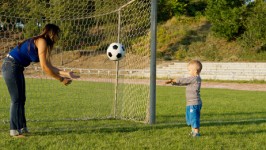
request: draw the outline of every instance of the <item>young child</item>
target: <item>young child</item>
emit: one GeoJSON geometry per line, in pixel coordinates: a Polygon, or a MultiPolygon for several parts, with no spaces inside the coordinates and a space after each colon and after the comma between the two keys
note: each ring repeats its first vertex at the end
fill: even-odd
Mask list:
{"type": "Polygon", "coordinates": [[[201,97],[200,96],[201,80],[200,73],[202,69],[202,65],[200,61],[196,60],[191,60],[188,65],[188,69],[190,76],[185,78],[181,78],[176,80],[171,79],[167,81],[166,80],[166,84],[170,84],[178,86],[186,85],[186,121],[189,126],[191,125],[192,129],[191,136],[195,137],[199,137],[200,135],[199,131],[200,127],[200,113],[202,105],[201,97]]]}

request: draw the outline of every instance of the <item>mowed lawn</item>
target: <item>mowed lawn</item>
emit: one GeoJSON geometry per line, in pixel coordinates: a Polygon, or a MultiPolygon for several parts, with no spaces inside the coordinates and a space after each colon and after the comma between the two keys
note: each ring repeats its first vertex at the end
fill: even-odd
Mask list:
{"type": "MultiPolygon", "coordinates": [[[[26,138],[20,139],[9,137],[9,124],[8,120],[10,99],[0,99],[0,149],[6,150],[13,149],[22,149],[29,150],[34,149],[38,150],[47,149],[55,150],[96,149],[124,149],[128,150],[145,149],[159,150],[192,149],[204,149],[208,150],[231,149],[235,150],[252,149],[266,149],[266,92],[229,90],[225,89],[209,89],[203,88],[201,92],[203,103],[201,122],[201,138],[193,138],[188,135],[191,129],[185,124],[185,87],[157,86],[156,125],[150,125],[137,122],[122,120],[107,119],[94,120],[78,119],[86,117],[87,114],[91,114],[96,108],[92,109],[88,108],[88,112],[84,113],[80,112],[79,107],[90,106],[83,103],[87,103],[83,100],[81,105],[78,99],[83,95],[79,95],[74,99],[69,98],[72,91],[67,88],[58,88],[56,83],[51,82],[50,85],[52,89],[28,98],[26,105],[27,111],[28,126],[31,133],[26,138]],[[52,105],[56,102],[54,99],[50,100],[49,96],[57,95],[64,101],[60,104],[52,105]],[[36,99],[46,95],[46,99],[41,101],[36,99]],[[54,119],[59,118],[69,117],[73,119],[54,119]]],[[[94,92],[93,87],[101,86],[96,83],[90,83],[95,85],[86,89],[93,98],[97,99],[101,98],[101,91],[94,92]]],[[[104,107],[103,111],[106,111],[108,101],[99,101],[96,107],[104,107]]],[[[0,96],[7,96],[3,88],[0,92],[0,96]]],[[[82,86],[73,84],[69,86],[76,86],[82,90],[82,86]]],[[[42,88],[46,87],[46,81],[43,81],[42,88]]],[[[38,89],[28,89],[28,93],[38,89]]],[[[103,88],[109,89],[105,85],[103,88]]],[[[111,90],[109,97],[112,96],[111,90]]],[[[107,115],[107,112],[102,113],[107,115]]]]}

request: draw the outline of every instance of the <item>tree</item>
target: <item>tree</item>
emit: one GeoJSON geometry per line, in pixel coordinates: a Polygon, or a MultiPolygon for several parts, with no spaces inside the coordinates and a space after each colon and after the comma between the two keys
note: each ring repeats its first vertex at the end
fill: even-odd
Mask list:
{"type": "Polygon", "coordinates": [[[240,35],[244,33],[245,30],[243,17],[245,16],[245,4],[243,0],[233,0],[235,1],[229,0],[208,0],[208,3],[206,11],[206,15],[208,19],[212,24],[212,28],[211,28],[214,33],[219,36],[224,37],[229,40],[233,40],[240,36],[240,35]]]}
{"type": "Polygon", "coordinates": [[[253,3],[249,4],[247,11],[247,17],[245,21],[245,25],[246,31],[242,36],[242,42],[246,48],[247,47],[248,47],[256,51],[256,52],[265,51],[266,51],[266,16],[266,2],[265,2],[262,0],[257,0],[253,3]]]}
{"type": "Polygon", "coordinates": [[[18,18],[12,17],[9,16],[15,16],[19,13],[17,11],[13,11],[19,9],[19,6],[15,4],[17,4],[17,0],[10,1],[8,0],[2,0],[0,3],[0,26],[1,24],[0,29],[3,30],[11,30],[13,29],[15,25],[14,25],[17,19],[18,18]],[[12,8],[14,9],[9,9],[12,8]]]}

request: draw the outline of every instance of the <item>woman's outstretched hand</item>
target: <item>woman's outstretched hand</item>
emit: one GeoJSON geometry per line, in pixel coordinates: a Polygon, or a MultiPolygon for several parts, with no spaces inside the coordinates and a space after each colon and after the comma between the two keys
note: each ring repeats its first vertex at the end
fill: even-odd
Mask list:
{"type": "Polygon", "coordinates": [[[66,77],[62,77],[63,79],[61,82],[65,85],[67,86],[68,85],[72,83],[72,79],[66,77]]]}
{"type": "Polygon", "coordinates": [[[74,73],[76,72],[70,71],[68,74],[69,78],[74,79],[80,78],[80,76],[76,74],[74,73]]]}

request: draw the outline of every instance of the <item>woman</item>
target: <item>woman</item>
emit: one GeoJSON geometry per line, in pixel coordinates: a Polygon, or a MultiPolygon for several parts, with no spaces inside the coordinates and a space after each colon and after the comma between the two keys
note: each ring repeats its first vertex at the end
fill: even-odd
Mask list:
{"type": "Polygon", "coordinates": [[[47,24],[44,28],[42,33],[39,35],[26,40],[21,43],[13,49],[12,49],[4,60],[2,67],[2,71],[3,77],[7,86],[11,98],[10,115],[10,135],[16,137],[24,137],[23,134],[28,132],[25,115],[25,109],[24,107],[26,99],[25,90],[25,80],[23,72],[25,67],[29,66],[31,62],[40,62],[40,65],[44,72],[50,76],[58,80],[65,85],[71,84],[73,78],[79,78],[79,76],[74,75],[73,72],[69,72],[63,71],[55,67],[51,64],[50,59],[51,52],[56,42],[59,38],[59,33],[60,31],[59,27],[53,24],[47,24]]]}

